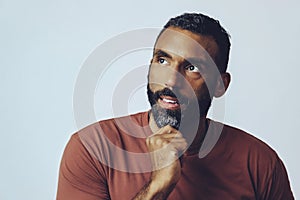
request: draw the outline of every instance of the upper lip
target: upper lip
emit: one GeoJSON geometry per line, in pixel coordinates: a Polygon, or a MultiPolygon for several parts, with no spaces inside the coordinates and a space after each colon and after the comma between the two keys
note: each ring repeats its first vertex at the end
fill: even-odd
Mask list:
{"type": "Polygon", "coordinates": [[[176,101],[178,104],[178,99],[175,97],[167,96],[163,95],[159,97],[162,99],[165,99],[173,101],[176,101]]]}
{"type": "Polygon", "coordinates": [[[162,99],[160,100],[166,99],[164,100],[174,101],[178,104],[182,105],[185,104],[187,105],[189,101],[188,98],[178,93],[175,93],[175,91],[168,88],[164,88],[164,89],[156,93],[157,94],[157,98],[162,99]]]}
{"type": "Polygon", "coordinates": [[[177,104],[182,105],[187,105],[188,103],[188,99],[186,98],[178,98],[170,96],[165,95],[161,95],[159,98],[162,100],[164,99],[172,101],[175,101],[177,104]]]}

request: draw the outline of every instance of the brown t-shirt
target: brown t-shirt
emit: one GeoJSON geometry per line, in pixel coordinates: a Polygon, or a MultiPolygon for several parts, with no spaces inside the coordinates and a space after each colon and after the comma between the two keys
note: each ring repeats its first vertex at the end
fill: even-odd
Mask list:
{"type": "MultiPolygon", "coordinates": [[[[294,199],[291,190],[286,170],[281,160],[271,148],[256,138],[238,129],[210,120],[208,132],[201,148],[192,147],[181,157],[182,169],[181,178],[167,199],[174,200],[199,200],[240,199],[287,200],[294,199]]],[[[148,126],[148,111],[127,117],[100,121],[85,128],[72,136],[64,152],[60,168],[57,196],[57,200],[98,200],[102,199],[123,200],[132,199],[149,180],[151,173],[151,165],[145,142],[146,137],[152,134],[148,126]]]]}

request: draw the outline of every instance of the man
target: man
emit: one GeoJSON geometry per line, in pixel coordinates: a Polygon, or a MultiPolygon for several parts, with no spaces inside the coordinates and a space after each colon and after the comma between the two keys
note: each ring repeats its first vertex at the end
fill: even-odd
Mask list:
{"type": "Polygon", "coordinates": [[[226,72],[229,56],[230,45],[229,36],[217,21],[207,16],[200,14],[184,14],[175,18],[171,18],[159,35],[155,44],[148,76],[148,98],[151,105],[151,111],[124,117],[101,121],[85,128],[72,136],[65,150],[61,164],[57,196],[58,200],[80,199],[87,200],[110,199],[247,199],[294,199],[291,190],[286,170],[281,160],[273,150],[260,140],[242,131],[206,118],[213,97],[219,97],[224,94],[230,83],[230,75],[226,72]]]}

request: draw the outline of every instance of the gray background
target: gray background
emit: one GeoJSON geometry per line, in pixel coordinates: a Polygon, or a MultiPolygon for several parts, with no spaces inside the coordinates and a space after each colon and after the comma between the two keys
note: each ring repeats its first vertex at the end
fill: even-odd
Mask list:
{"type": "MultiPolygon", "coordinates": [[[[76,1],[0,0],[0,131],[1,135],[0,156],[2,160],[0,166],[0,200],[25,200],[55,199],[58,172],[61,155],[70,135],[78,129],[74,121],[72,99],[75,81],[83,62],[98,45],[117,34],[134,29],[148,27],[161,27],[171,17],[187,11],[203,12],[219,19],[232,36],[232,49],[229,70],[232,75],[232,83],[226,95],[226,103],[225,122],[245,130],[262,139],[277,151],[287,167],[295,197],[300,197],[299,147],[300,107],[298,103],[299,93],[297,78],[300,72],[299,63],[300,42],[298,37],[300,33],[300,22],[299,3],[295,0],[285,0],[219,1],[215,0],[183,1],[106,1],[84,0],[76,1]]],[[[144,95],[144,90],[140,89],[127,101],[129,113],[144,110],[149,108],[144,95]],[[131,104],[137,101],[141,104],[131,104]]],[[[149,51],[135,54],[125,58],[127,65],[148,64],[150,56],[149,51]]],[[[114,116],[106,109],[100,110],[104,107],[111,108],[104,103],[94,103],[98,119],[114,116]]],[[[99,99],[103,90],[100,86],[105,84],[105,91],[109,91],[111,82],[103,80],[95,93],[95,102],[99,99]]],[[[114,77],[113,72],[105,77],[114,77]]],[[[125,64],[120,60],[119,65],[125,64]]]]}

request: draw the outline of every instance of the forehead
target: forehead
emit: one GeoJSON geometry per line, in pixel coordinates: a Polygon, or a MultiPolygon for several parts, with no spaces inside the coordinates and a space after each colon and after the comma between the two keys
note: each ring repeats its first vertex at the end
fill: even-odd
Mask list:
{"type": "Polygon", "coordinates": [[[179,28],[173,27],[169,27],[163,31],[157,40],[156,44],[154,48],[154,52],[160,50],[166,51],[170,54],[176,55],[185,58],[196,57],[204,59],[207,59],[211,57],[211,59],[215,60],[217,54],[218,48],[217,44],[211,36],[205,36],[194,33],[190,31],[179,28]]]}

